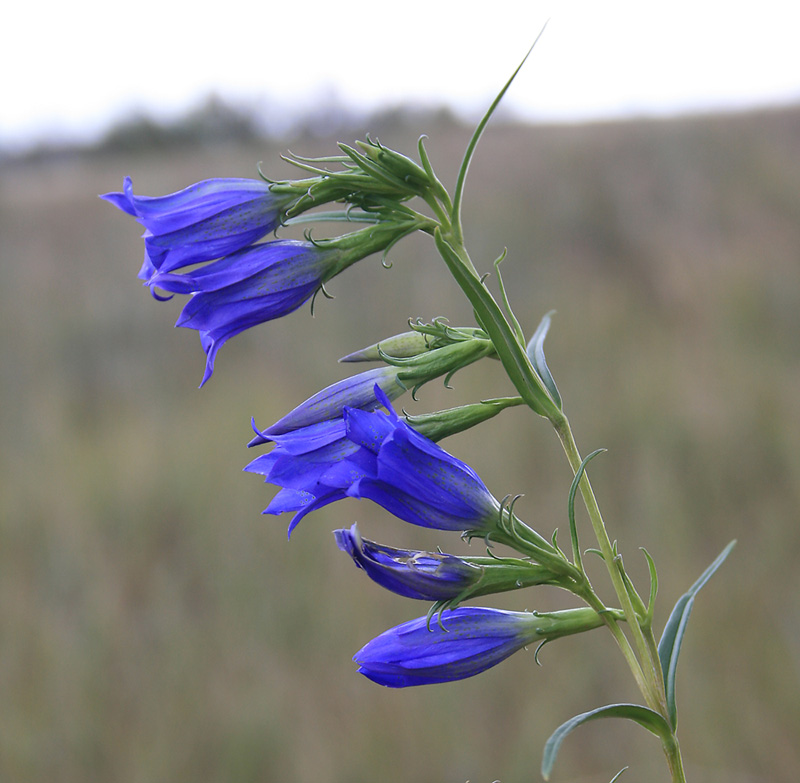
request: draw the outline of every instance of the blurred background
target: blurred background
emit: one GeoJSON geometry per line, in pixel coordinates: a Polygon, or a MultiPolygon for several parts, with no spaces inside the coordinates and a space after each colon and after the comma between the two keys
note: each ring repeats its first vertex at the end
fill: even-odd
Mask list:
{"type": "MultiPolygon", "coordinates": [[[[472,325],[472,317],[427,239],[410,238],[393,249],[389,271],[370,258],[329,285],[336,298],[238,336],[221,350],[213,379],[198,392],[205,360],[195,331],[172,329],[180,304],[155,302],[135,279],[143,255],[139,225],[97,197],[132,175],[136,193],[161,196],[206,177],[254,176],[257,162],[271,178],[292,176],[279,154],[323,155],[368,133],[412,156],[422,132],[439,176],[451,188],[476,115],[500,87],[539,29],[511,24],[515,4],[499,4],[484,33],[510,50],[487,58],[488,82],[465,87],[465,70],[482,42],[468,17],[448,80],[460,100],[415,95],[392,69],[381,101],[342,93],[280,99],[281,76],[262,74],[283,115],[272,125],[262,106],[211,80],[162,107],[120,93],[103,114],[61,112],[57,89],[27,88],[48,111],[0,132],[0,673],[0,780],[63,783],[438,781],[483,783],[537,780],[543,742],[562,720],[605,703],[638,699],[618,652],[602,631],[544,648],[539,668],[528,650],[471,681],[405,691],[382,689],[356,674],[351,657],[370,638],[428,608],[381,591],[336,549],[331,531],[358,521],[364,535],[390,545],[480,554],[454,537],[410,527],[365,502],[339,502],[305,519],[287,544],[287,519],[261,516],[273,490],[241,470],[249,460],[250,416],[264,427],[322,387],[350,373],[336,358],[406,328],[407,318],[447,316],[454,325],[472,325]]],[[[771,61],[782,87],[734,96],[713,57],[693,82],[719,86],[721,91],[649,105],[629,97],[556,109],[526,103],[561,72],[546,58],[556,51],[574,66],[573,95],[584,82],[599,88],[592,51],[580,48],[597,16],[574,28],[556,16],[503,111],[482,140],[468,179],[464,218],[473,258],[483,272],[507,246],[504,276],[517,314],[529,334],[546,311],[556,309],[547,355],[582,450],[609,449],[590,469],[606,522],[638,584],[647,585],[642,545],[660,566],[659,627],[674,602],[732,537],[740,544],[697,600],[679,667],[680,733],[689,780],[701,783],[795,782],[800,774],[800,528],[800,131],[799,74],[771,61]]],[[[526,493],[516,509],[544,535],[565,527],[570,471],[547,424],[516,408],[445,446],[475,467],[495,494],[526,493]]],[[[632,724],[602,722],[584,727],[565,742],[553,780],[606,782],[625,763],[631,780],[668,781],[657,742],[632,724]]],[[[481,364],[456,375],[452,392],[434,382],[402,404],[415,413],[510,391],[481,364]]],[[[157,57],[135,37],[117,40],[117,59],[94,60],[94,73],[125,79],[157,57]]],[[[562,595],[542,589],[483,602],[508,608],[545,610],[566,605],[562,595]]],[[[644,70],[655,95],[675,61],[643,64],[617,53],[622,83],[644,70]]],[[[644,52],[645,20],[626,32],[614,16],[603,32],[644,52]]],[[[409,32],[402,21],[386,33],[389,54],[401,54],[409,32]]],[[[175,52],[164,50],[163,83],[181,72],[175,52]]],[[[203,63],[215,52],[201,36],[190,41],[203,63]]],[[[691,40],[716,40],[704,17],[691,40]]],[[[309,74],[328,67],[301,50],[309,74]]],[[[167,89],[142,77],[141,97],[167,89]]],[[[80,80],[71,82],[74,96],[94,93],[80,80]]],[[[788,24],[765,16],[776,35],[788,24]]],[[[22,92],[2,107],[9,118],[22,92]]],[[[118,22],[138,31],[139,17],[118,22]]]]}

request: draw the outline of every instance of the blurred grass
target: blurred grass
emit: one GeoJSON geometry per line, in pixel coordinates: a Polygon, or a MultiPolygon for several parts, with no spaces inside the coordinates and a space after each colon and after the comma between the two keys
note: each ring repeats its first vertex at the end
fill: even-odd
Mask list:
{"type": "MultiPolygon", "coordinates": [[[[336,299],[238,337],[222,349],[213,380],[200,392],[203,358],[196,332],[171,329],[178,307],[153,302],[134,277],[143,252],[136,224],[97,198],[131,174],[138,193],[165,194],[206,176],[252,176],[258,160],[269,174],[289,175],[278,153],[327,154],[335,141],[309,138],[149,153],[77,154],[6,166],[0,172],[0,429],[0,780],[123,783],[205,781],[443,781],[537,780],[542,744],[553,728],[571,715],[610,701],[636,699],[613,645],[602,634],[570,639],[543,650],[541,670],[525,652],[471,682],[405,691],[383,690],[355,674],[351,654],[377,633],[426,609],[379,591],[336,550],[330,531],[358,519],[366,535],[386,543],[467,551],[460,541],[397,523],[367,504],[338,503],[306,519],[287,545],[286,520],[258,515],[272,494],[255,476],[243,474],[251,415],[266,425],[311,393],[346,374],[335,358],[404,328],[407,317],[447,315],[455,325],[472,320],[426,240],[407,241],[393,250],[391,271],[370,259],[330,285],[336,299]]],[[[800,772],[800,591],[798,510],[800,487],[800,111],[560,128],[496,125],[487,132],[469,175],[465,219],[474,259],[483,270],[508,246],[503,275],[528,333],[547,309],[557,309],[547,354],[583,452],[604,445],[610,452],[592,463],[592,478],[610,529],[638,580],[647,579],[639,547],[644,545],[660,565],[660,624],[674,601],[732,537],[740,539],[731,559],[698,599],[684,649],[678,693],[686,765],[692,781],[796,781],[800,772]]],[[[496,494],[526,492],[517,509],[544,533],[564,527],[569,471],[546,424],[513,409],[480,430],[452,438],[447,447],[473,464],[496,494]]],[[[607,780],[625,763],[633,780],[666,781],[658,747],[633,726],[589,725],[566,743],[556,772],[559,780],[607,780]]],[[[422,131],[441,177],[452,183],[469,130],[444,122],[435,126],[381,130],[381,140],[410,153],[422,131]]],[[[477,366],[455,377],[455,391],[426,386],[416,411],[509,391],[477,366]]],[[[527,592],[492,603],[508,607],[546,609],[564,602],[560,594],[527,592]]]]}

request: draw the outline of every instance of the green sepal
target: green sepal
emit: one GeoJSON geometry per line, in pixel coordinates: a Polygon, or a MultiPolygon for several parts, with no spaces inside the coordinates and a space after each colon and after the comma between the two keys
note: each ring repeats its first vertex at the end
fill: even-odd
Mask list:
{"type": "Polygon", "coordinates": [[[545,780],[549,780],[561,744],[567,735],[579,726],[594,719],[615,717],[632,720],[660,738],[664,743],[670,743],[672,736],[672,730],[664,718],[656,712],[644,706],[632,704],[612,704],[589,711],[575,716],[558,727],[546,742],[543,755],[541,774],[545,780]]]}
{"type": "Polygon", "coordinates": [[[563,586],[564,582],[563,577],[544,566],[520,559],[490,556],[492,557],[462,557],[462,562],[481,569],[481,577],[473,584],[468,586],[455,598],[437,602],[434,607],[435,612],[456,608],[459,604],[468,599],[546,584],[558,586],[563,586]]]}
{"type": "Polygon", "coordinates": [[[683,639],[696,595],[722,564],[736,544],[736,540],[729,543],[721,553],[690,588],[676,603],[665,626],[664,631],[658,645],[658,653],[661,664],[664,680],[669,718],[673,727],[677,727],[676,684],[676,673],[678,659],[683,639]]]}
{"type": "Polygon", "coordinates": [[[384,146],[368,137],[366,141],[357,141],[356,145],[365,156],[382,169],[390,173],[416,194],[420,196],[432,188],[432,183],[427,171],[411,159],[398,152],[384,146]]]}
{"type": "Polygon", "coordinates": [[[551,323],[551,317],[554,311],[550,311],[542,319],[526,348],[526,352],[535,370],[558,409],[562,411],[562,400],[555,382],[545,360],[544,347],[544,342],[551,323]]]}
{"type": "Polygon", "coordinates": [[[458,254],[437,227],[434,234],[437,247],[455,280],[474,308],[477,320],[488,335],[510,379],[527,404],[537,413],[554,421],[563,420],[563,416],[536,373],[512,326],[489,291],[474,271],[458,254]]]}
{"type": "Polygon", "coordinates": [[[445,318],[436,318],[429,324],[419,319],[408,322],[413,330],[387,338],[341,358],[339,362],[357,362],[382,361],[393,364],[393,359],[411,359],[428,351],[456,343],[477,339],[488,341],[488,337],[484,331],[473,327],[450,327],[445,318]]]}

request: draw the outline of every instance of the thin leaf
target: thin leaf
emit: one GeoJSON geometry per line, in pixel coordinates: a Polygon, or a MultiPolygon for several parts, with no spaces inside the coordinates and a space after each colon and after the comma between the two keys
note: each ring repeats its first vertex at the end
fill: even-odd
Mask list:
{"type": "Polygon", "coordinates": [[[554,421],[563,416],[539,378],[510,324],[492,295],[479,278],[458,255],[452,246],[442,235],[438,228],[433,235],[438,249],[455,281],[465,294],[475,311],[476,319],[489,337],[510,379],[527,404],[537,413],[554,421]]]}
{"type": "Polygon", "coordinates": [[[646,624],[649,629],[652,625],[654,607],[658,589],[658,578],[655,564],[652,558],[645,548],[641,548],[647,561],[650,577],[650,588],[649,599],[646,614],[646,624]]]}
{"type": "Polygon", "coordinates": [[[562,408],[562,399],[545,360],[544,347],[544,341],[549,330],[552,315],[554,311],[550,311],[542,319],[536,331],[527,346],[526,351],[536,371],[553,400],[561,411],[562,408]]]}
{"type": "Polygon", "coordinates": [[[722,564],[736,543],[735,539],[730,543],[683,596],[677,601],[665,626],[658,648],[658,652],[664,679],[669,717],[673,727],[677,726],[676,685],[676,673],[678,659],[684,635],[693,606],[695,596],[722,564]]]}
{"type": "Polygon", "coordinates": [[[455,188],[451,219],[456,234],[460,239],[462,235],[461,226],[461,206],[467,173],[477,145],[494,112],[539,40],[544,31],[544,26],[536,39],[510,78],[493,101],[476,128],[466,149],[459,171],[455,188]]]}
{"type": "Polygon", "coordinates": [[[568,495],[568,516],[573,549],[573,556],[575,564],[583,571],[582,565],[578,535],[574,512],[575,498],[579,483],[589,461],[599,454],[607,451],[603,447],[596,450],[584,458],[574,476],[568,495]]]}
{"type": "Polygon", "coordinates": [[[663,717],[654,711],[644,706],[632,704],[615,704],[605,706],[576,716],[562,724],[551,736],[545,745],[541,771],[544,779],[548,780],[556,759],[561,744],[567,735],[579,726],[589,721],[599,718],[612,717],[632,720],[645,728],[652,733],[664,740],[672,736],[672,730],[663,717]]]}

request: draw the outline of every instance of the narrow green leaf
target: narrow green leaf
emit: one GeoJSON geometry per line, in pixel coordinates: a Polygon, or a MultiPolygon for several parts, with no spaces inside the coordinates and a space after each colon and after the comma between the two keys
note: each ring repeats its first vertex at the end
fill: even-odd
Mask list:
{"type": "Polygon", "coordinates": [[[451,221],[457,236],[461,238],[462,234],[461,227],[461,206],[467,173],[473,156],[478,143],[493,114],[539,40],[544,31],[544,26],[530,48],[510,78],[493,101],[477,126],[468,144],[458,173],[453,202],[451,221]]]}
{"type": "Polygon", "coordinates": [[[542,319],[536,331],[527,346],[526,350],[536,372],[560,411],[562,408],[562,399],[545,360],[544,347],[544,342],[551,323],[551,317],[554,311],[550,311],[542,319]]]}
{"type": "Polygon", "coordinates": [[[510,379],[527,404],[537,413],[554,421],[563,416],[539,378],[510,324],[492,295],[474,271],[467,266],[438,228],[433,235],[439,252],[457,283],[473,306],[477,320],[489,336],[510,379]]]}
{"type": "Polygon", "coordinates": [[[652,625],[653,614],[658,588],[658,579],[656,567],[652,558],[645,548],[641,548],[647,561],[650,577],[650,588],[649,599],[646,614],[646,622],[649,629],[652,625]]]}
{"type": "Polygon", "coordinates": [[[632,704],[612,704],[575,716],[561,725],[550,737],[545,745],[541,771],[544,779],[549,780],[561,744],[567,735],[579,726],[594,719],[610,717],[627,719],[632,720],[663,740],[667,740],[672,734],[672,730],[663,717],[654,711],[644,706],[632,704]]]}
{"type": "Polygon", "coordinates": [[[673,727],[677,725],[676,686],[676,675],[678,659],[684,635],[693,606],[695,596],[722,564],[736,543],[735,539],[730,543],[683,596],[677,601],[669,617],[658,645],[658,652],[664,679],[669,716],[673,727]]]}
{"type": "Polygon", "coordinates": [[[568,495],[568,515],[573,551],[573,558],[576,565],[582,570],[582,565],[580,549],[574,511],[575,497],[579,483],[589,461],[599,454],[607,451],[603,447],[594,451],[585,458],[584,458],[574,476],[568,495]]]}

